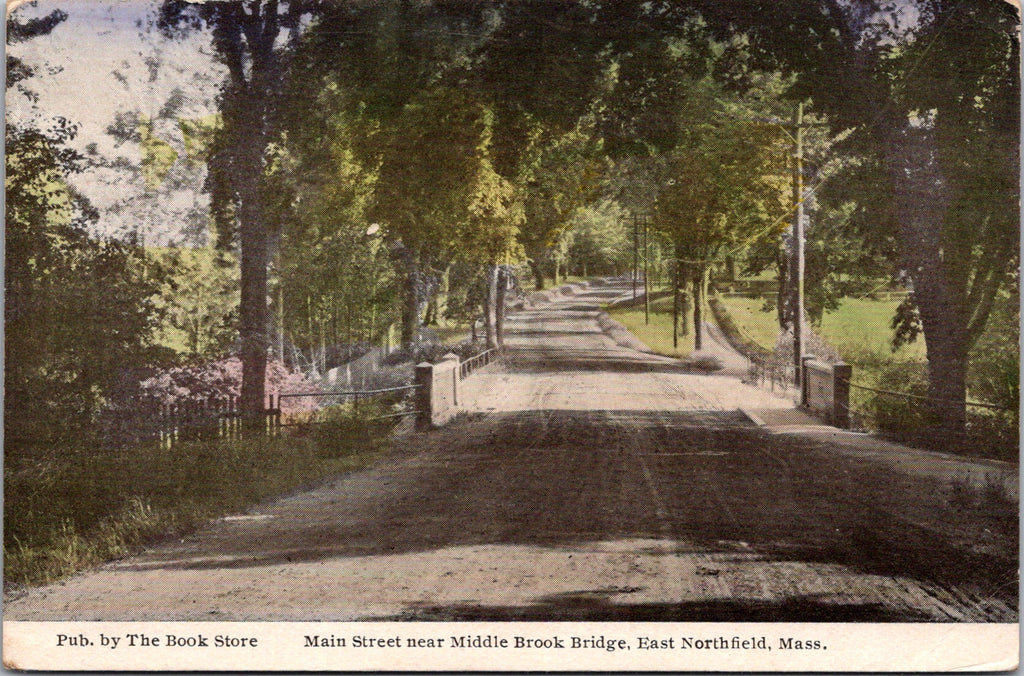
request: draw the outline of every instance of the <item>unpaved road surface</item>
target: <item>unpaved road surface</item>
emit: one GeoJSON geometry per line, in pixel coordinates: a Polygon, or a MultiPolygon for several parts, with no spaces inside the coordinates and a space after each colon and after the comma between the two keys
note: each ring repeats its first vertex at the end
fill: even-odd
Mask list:
{"type": "Polygon", "coordinates": [[[738,411],[742,406],[783,415],[793,403],[743,385],[733,376],[689,373],[672,360],[642,352],[596,308],[616,290],[600,287],[530,308],[509,319],[508,357],[467,379],[460,396],[469,411],[444,429],[402,436],[377,466],[216,522],[190,536],[6,602],[6,620],[347,620],[356,619],[503,620],[1016,621],[1017,504],[994,491],[983,492],[861,455],[837,452],[835,445],[814,437],[773,434],[738,411]]]}

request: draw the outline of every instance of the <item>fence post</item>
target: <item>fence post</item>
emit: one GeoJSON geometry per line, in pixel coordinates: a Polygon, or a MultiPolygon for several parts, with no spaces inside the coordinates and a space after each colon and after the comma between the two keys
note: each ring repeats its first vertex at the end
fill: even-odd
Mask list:
{"type": "Polygon", "coordinates": [[[432,412],[431,407],[433,380],[433,365],[427,362],[423,362],[415,366],[415,383],[417,387],[415,399],[416,405],[416,428],[421,431],[429,429],[431,425],[432,412]]]}
{"type": "Polygon", "coordinates": [[[834,405],[833,418],[835,426],[844,429],[850,429],[850,383],[852,376],[852,365],[843,363],[833,365],[833,393],[834,405]]]}

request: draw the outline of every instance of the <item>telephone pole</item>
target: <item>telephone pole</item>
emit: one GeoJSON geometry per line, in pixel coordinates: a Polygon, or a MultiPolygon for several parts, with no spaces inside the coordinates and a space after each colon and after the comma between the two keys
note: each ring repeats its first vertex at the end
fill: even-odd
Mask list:
{"type": "Polygon", "coordinates": [[[800,102],[796,106],[793,123],[794,157],[793,198],[796,206],[793,227],[793,236],[795,240],[796,307],[793,321],[795,382],[798,387],[803,383],[802,362],[806,345],[804,340],[805,328],[805,246],[807,218],[804,205],[805,197],[803,174],[804,146],[804,130],[813,127],[826,127],[828,123],[818,122],[805,122],[803,116],[804,103],[800,102]]]}
{"type": "Polygon", "coordinates": [[[813,127],[828,127],[826,122],[804,122],[803,115],[804,102],[798,102],[794,112],[793,121],[789,123],[773,118],[761,118],[753,121],[773,125],[779,128],[794,141],[793,198],[795,205],[795,213],[793,225],[793,234],[795,249],[796,305],[793,321],[795,382],[799,387],[802,382],[802,360],[804,347],[805,291],[805,223],[803,169],[804,150],[803,146],[804,130],[813,127]],[[793,133],[788,133],[791,128],[793,133]]]}
{"type": "Polygon", "coordinates": [[[639,246],[638,225],[638,218],[635,213],[633,216],[633,255],[632,278],[632,298],[635,300],[637,296],[638,270],[638,250],[639,246]]]}
{"type": "Polygon", "coordinates": [[[642,216],[643,228],[643,273],[645,325],[649,325],[650,313],[650,288],[648,280],[649,272],[649,228],[647,215],[642,216]]]}
{"type": "Polygon", "coordinates": [[[794,138],[795,146],[794,159],[793,196],[796,207],[793,231],[796,251],[796,305],[793,324],[794,336],[794,354],[795,382],[798,387],[802,386],[803,376],[801,371],[804,346],[803,335],[804,330],[805,280],[805,253],[803,167],[803,103],[799,102],[794,113],[794,138]]]}

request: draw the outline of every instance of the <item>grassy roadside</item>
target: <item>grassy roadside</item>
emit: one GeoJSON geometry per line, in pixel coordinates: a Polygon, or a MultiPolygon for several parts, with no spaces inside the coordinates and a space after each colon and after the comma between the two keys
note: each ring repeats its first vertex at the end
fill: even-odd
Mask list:
{"type": "Polygon", "coordinates": [[[899,302],[878,300],[847,298],[836,311],[824,314],[819,332],[850,363],[857,363],[859,355],[875,355],[902,361],[925,361],[925,347],[922,339],[893,352],[890,347],[892,336],[891,322],[899,302]]]}
{"type": "Polygon", "coordinates": [[[471,333],[471,326],[469,322],[449,322],[442,326],[441,325],[429,327],[436,333],[439,341],[443,344],[455,344],[467,339],[471,333]]]}
{"type": "MultiPolygon", "coordinates": [[[[882,359],[891,359],[899,361],[924,361],[924,346],[922,340],[902,347],[894,353],[890,348],[892,333],[890,326],[898,301],[884,301],[865,299],[847,298],[836,311],[825,313],[817,332],[842,355],[848,363],[872,362],[882,359]]],[[[778,330],[775,310],[764,312],[764,299],[735,296],[720,296],[720,300],[739,327],[758,344],[769,350],[773,349],[777,340],[778,330]]]]}
{"type": "Polygon", "coordinates": [[[680,336],[679,347],[672,347],[672,298],[668,297],[651,301],[650,324],[645,323],[644,307],[614,308],[607,310],[610,316],[621,323],[634,335],[656,353],[671,357],[682,358],[688,357],[693,351],[693,335],[680,336]]]}
{"type": "Polygon", "coordinates": [[[4,477],[4,587],[45,584],[94,565],[138,553],[146,544],[192,531],[209,519],[241,511],[264,500],[368,465],[386,449],[386,430],[350,418],[298,433],[266,438],[185,442],[167,451],[155,444],[119,450],[70,446],[21,457],[7,452],[4,477]]]}
{"type": "Polygon", "coordinates": [[[758,298],[719,295],[718,299],[743,333],[757,344],[770,352],[776,344],[778,333],[778,327],[775,311],[766,312],[761,309],[764,305],[763,300],[758,298]]]}

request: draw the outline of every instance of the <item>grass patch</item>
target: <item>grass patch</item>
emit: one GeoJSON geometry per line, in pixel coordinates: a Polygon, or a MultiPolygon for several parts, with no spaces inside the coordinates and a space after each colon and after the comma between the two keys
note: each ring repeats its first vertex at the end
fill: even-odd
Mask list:
{"type": "MultiPolygon", "coordinates": [[[[815,330],[851,364],[872,363],[881,359],[903,361],[924,361],[925,351],[923,340],[902,347],[894,353],[890,347],[892,335],[890,324],[899,301],[893,301],[847,298],[837,310],[825,313],[820,326],[815,330]]],[[[778,335],[776,308],[767,305],[765,299],[722,295],[720,300],[741,330],[758,344],[770,350],[774,348],[778,335]]]]}
{"type": "Polygon", "coordinates": [[[430,327],[436,334],[439,341],[443,344],[455,344],[468,339],[471,333],[471,327],[469,322],[457,323],[459,322],[448,322],[444,325],[439,325],[430,327]]]}
{"type": "Polygon", "coordinates": [[[890,325],[899,301],[847,298],[836,311],[825,313],[818,331],[843,357],[849,363],[869,362],[878,357],[891,358],[900,361],[925,361],[924,339],[902,347],[894,353],[891,349],[892,330],[890,325]],[[867,354],[873,358],[864,359],[867,354]]]}
{"type": "Polygon", "coordinates": [[[315,426],[277,437],[181,443],[169,450],[153,445],[117,450],[81,446],[54,449],[22,456],[10,450],[6,453],[4,483],[4,580],[7,585],[32,585],[49,583],[90,566],[136,553],[148,543],[189,532],[209,519],[236,512],[277,495],[314,484],[329,477],[366,466],[386,448],[386,434],[349,414],[338,414],[321,429],[315,426]]]}
{"type": "Polygon", "coordinates": [[[779,332],[775,307],[765,310],[766,305],[764,299],[735,296],[730,296],[720,295],[719,299],[740,330],[743,336],[769,351],[774,349],[779,332]]]}
{"type": "Polygon", "coordinates": [[[688,357],[693,351],[693,335],[680,336],[678,349],[672,345],[672,299],[670,297],[651,301],[650,324],[645,323],[644,309],[635,307],[614,309],[609,310],[609,315],[620,323],[653,351],[659,354],[680,358],[688,357]]]}

